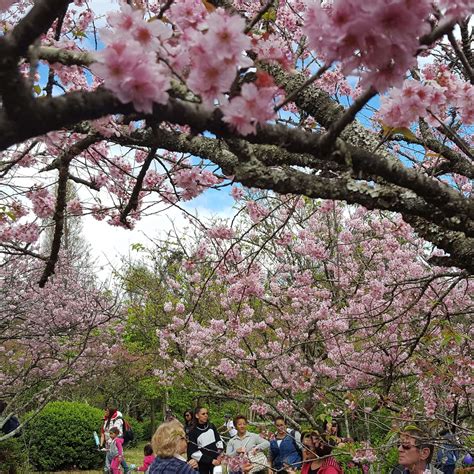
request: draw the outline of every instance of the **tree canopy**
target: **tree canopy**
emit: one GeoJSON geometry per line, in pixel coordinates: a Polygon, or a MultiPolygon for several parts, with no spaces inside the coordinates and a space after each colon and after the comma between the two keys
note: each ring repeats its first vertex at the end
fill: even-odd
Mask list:
{"type": "Polygon", "coordinates": [[[9,304],[2,314],[1,360],[7,364],[0,383],[12,400],[26,400],[29,393],[41,395],[93,369],[94,348],[112,347],[122,334],[114,299],[61,257],[67,219],[92,215],[95,219],[132,230],[140,219],[191,200],[205,192],[231,192],[238,216],[231,222],[199,223],[189,242],[171,240],[159,250],[158,282],[151,271],[134,268],[127,275],[135,278],[125,337],[129,349],[146,352],[147,364],[155,363],[155,376],[164,383],[181,371],[191,375],[212,393],[252,403],[255,412],[283,412],[315,424],[314,404],[321,403],[354,415],[387,409],[401,419],[418,414],[457,426],[472,413],[469,382],[474,251],[473,154],[474,58],[471,50],[473,0],[333,0],[122,0],[103,13],[92,0],[0,0],[0,208],[1,290],[9,304]]]}
{"type": "Polygon", "coordinates": [[[194,197],[207,188],[225,185],[230,180],[252,187],[360,204],[367,208],[396,211],[425,239],[444,251],[432,261],[472,271],[474,262],[471,143],[473,60],[471,50],[471,30],[468,19],[472,6],[469,1],[375,1],[363,9],[356,1],[314,2],[290,1],[258,3],[187,0],[168,2],[123,2],[107,16],[105,26],[96,28],[96,13],[83,1],[24,1],[2,1],[4,34],[0,39],[0,92],[2,99],[0,119],[4,211],[2,241],[12,252],[30,246],[41,230],[33,221],[19,223],[19,218],[32,210],[37,216],[54,215],[55,233],[41,284],[53,273],[59,250],[65,212],[94,214],[97,219],[109,219],[110,224],[130,227],[155,203],[169,204],[194,197]],[[19,185],[14,177],[30,172],[58,182],[57,198],[52,197],[43,180],[32,187],[19,185]],[[80,199],[67,202],[65,190],[68,179],[87,189],[80,199]]]}

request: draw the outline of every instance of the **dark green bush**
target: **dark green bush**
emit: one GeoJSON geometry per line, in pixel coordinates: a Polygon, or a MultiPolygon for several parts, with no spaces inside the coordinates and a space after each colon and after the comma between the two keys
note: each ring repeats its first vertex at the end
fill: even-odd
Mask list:
{"type": "Polygon", "coordinates": [[[66,470],[71,468],[82,469],[92,469],[102,466],[104,454],[97,451],[93,437],[93,431],[99,432],[102,421],[102,411],[83,403],[71,402],[51,402],[26,426],[24,435],[30,457],[30,462],[36,469],[45,471],[66,470]]]}
{"type": "Polygon", "coordinates": [[[150,422],[146,420],[140,422],[134,419],[127,416],[126,418],[132,427],[134,433],[134,437],[133,444],[131,442],[129,446],[135,446],[139,443],[143,441],[147,441],[147,442],[151,440],[151,436],[149,434],[150,426],[150,422]]]}
{"type": "Polygon", "coordinates": [[[0,473],[13,474],[23,470],[27,462],[27,454],[24,446],[20,438],[10,438],[10,439],[0,442],[0,473]]]}

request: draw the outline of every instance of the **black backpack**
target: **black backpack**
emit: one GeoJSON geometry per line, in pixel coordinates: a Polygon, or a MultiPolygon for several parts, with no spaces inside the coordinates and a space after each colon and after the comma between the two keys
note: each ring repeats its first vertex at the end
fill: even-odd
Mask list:
{"type": "MultiPolygon", "coordinates": [[[[7,421],[4,425],[1,430],[3,434],[7,434],[17,429],[20,425],[20,423],[17,417],[13,415],[7,421]]],[[[14,437],[18,437],[20,436],[20,432],[18,431],[14,436],[14,437]]]]}
{"type": "Polygon", "coordinates": [[[130,424],[124,419],[122,418],[117,418],[122,420],[123,424],[122,431],[122,436],[125,444],[129,443],[129,442],[133,441],[134,437],[134,433],[132,428],[130,424]]]}

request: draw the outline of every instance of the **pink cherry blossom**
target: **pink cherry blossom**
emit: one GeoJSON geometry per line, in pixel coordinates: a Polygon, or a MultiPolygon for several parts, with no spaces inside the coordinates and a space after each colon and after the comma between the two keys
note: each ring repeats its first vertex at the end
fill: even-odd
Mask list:
{"type": "Polygon", "coordinates": [[[224,114],[224,121],[231,125],[242,135],[247,135],[251,133],[255,133],[257,124],[262,124],[275,117],[275,113],[273,109],[273,99],[278,90],[276,87],[263,87],[259,88],[253,83],[247,83],[242,86],[241,95],[234,98],[226,105],[221,107],[224,114]]]}
{"type": "Polygon", "coordinates": [[[76,198],[68,202],[67,207],[68,212],[72,214],[77,216],[82,214],[83,210],[82,204],[81,204],[80,200],[76,198]]]}
{"type": "Polygon", "coordinates": [[[33,207],[33,211],[38,217],[45,218],[52,217],[55,207],[55,197],[45,188],[34,188],[25,194],[32,201],[33,207]]]}
{"type": "Polygon", "coordinates": [[[227,227],[223,225],[219,225],[212,228],[207,231],[208,235],[212,238],[219,239],[226,239],[224,240],[230,239],[233,237],[234,233],[232,229],[227,227]]]}
{"type": "Polygon", "coordinates": [[[219,8],[208,16],[206,22],[209,26],[205,36],[206,46],[209,47],[213,45],[212,51],[207,52],[216,56],[218,60],[224,60],[236,61],[250,46],[250,38],[244,34],[245,24],[245,20],[241,17],[237,15],[228,15],[223,9],[219,8]]]}
{"type": "Polygon", "coordinates": [[[388,2],[384,0],[377,0],[362,6],[356,1],[336,0],[333,4],[324,6],[317,2],[309,3],[305,27],[305,31],[309,40],[310,47],[317,51],[329,63],[338,60],[342,61],[343,71],[348,72],[363,68],[368,71],[362,73],[364,82],[374,86],[377,90],[382,91],[391,85],[398,83],[406,70],[415,64],[415,53],[419,45],[418,38],[429,31],[429,26],[426,21],[431,9],[430,1],[424,0],[414,3],[407,0],[396,0],[388,2]]]}

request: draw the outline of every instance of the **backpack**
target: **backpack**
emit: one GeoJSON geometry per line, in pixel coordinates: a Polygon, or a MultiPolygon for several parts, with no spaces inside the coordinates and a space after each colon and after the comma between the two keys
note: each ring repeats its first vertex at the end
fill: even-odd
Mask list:
{"type": "Polygon", "coordinates": [[[117,418],[122,420],[123,424],[122,432],[122,436],[124,441],[124,444],[126,444],[134,439],[134,433],[132,428],[130,424],[123,418],[117,418]]]}
{"type": "MultiPolygon", "coordinates": [[[[18,428],[19,425],[20,427],[20,423],[17,417],[13,415],[8,420],[4,425],[1,430],[3,434],[7,434],[13,431],[18,428]]],[[[13,436],[15,437],[19,437],[20,435],[20,431],[19,431],[13,436]]]]}

